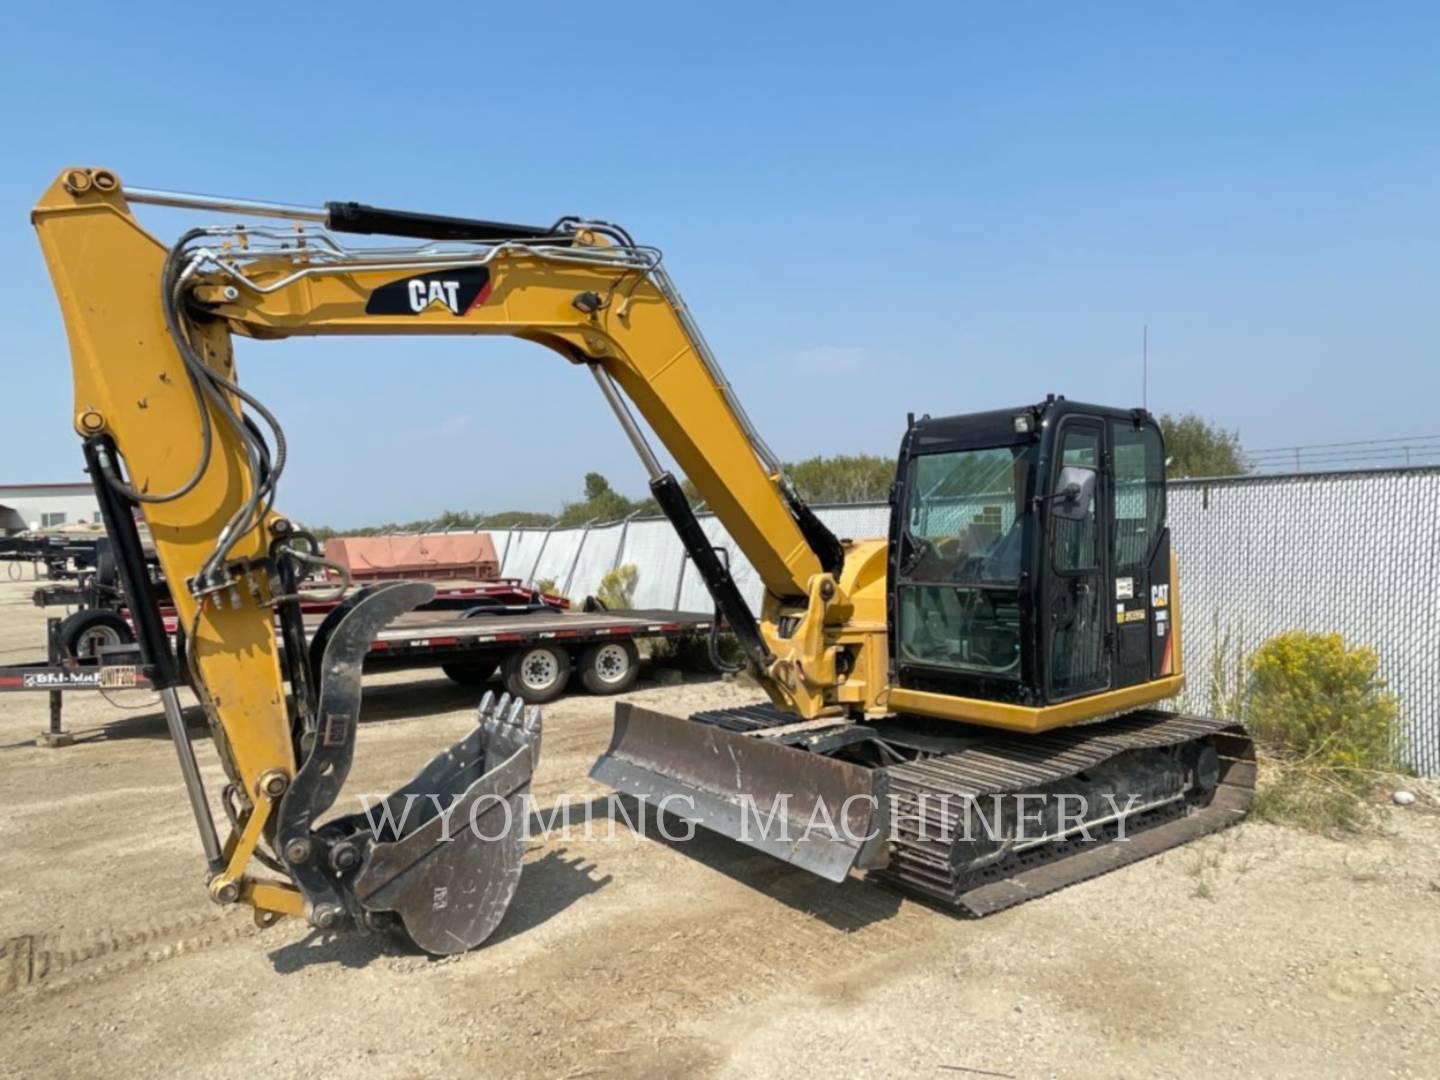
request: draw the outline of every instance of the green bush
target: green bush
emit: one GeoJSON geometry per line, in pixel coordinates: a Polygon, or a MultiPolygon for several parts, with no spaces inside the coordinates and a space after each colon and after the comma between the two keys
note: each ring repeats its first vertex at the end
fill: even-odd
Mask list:
{"type": "Polygon", "coordinates": [[[1245,718],[1252,733],[1278,755],[1293,761],[1333,770],[1340,779],[1361,787],[1368,785],[1372,773],[1397,768],[1400,739],[1397,702],[1378,673],[1379,660],[1372,648],[1348,646],[1340,635],[1295,631],[1277,636],[1264,644],[1249,658],[1245,718]]]}
{"type": "Polygon", "coordinates": [[[633,564],[625,564],[617,567],[604,575],[595,595],[597,599],[609,610],[622,610],[632,608],[634,594],[638,581],[638,568],[633,564]]]}

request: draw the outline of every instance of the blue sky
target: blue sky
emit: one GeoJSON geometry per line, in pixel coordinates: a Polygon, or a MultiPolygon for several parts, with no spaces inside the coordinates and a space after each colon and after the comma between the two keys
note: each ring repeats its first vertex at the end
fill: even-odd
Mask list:
{"type": "MultiPolygon", "coordinates": [[[[1150,325],[1152,409],[1196,411],[1236,429],[1250,448],[1440,432],[1434,413],[1440,321],[1440,5],[1312,3],[1110,4],[374,4],[200,5],[12,5],[0,61],[7,130],[0,173],[0,358],[0,483],[79,478],[62,323],[26,213],[38,193],[67,164],[107,165],[131,184],[313,204],[335,199],[504,220],[547,222],[566,212],[606,217],[658,247],[762,432],[782,456],[896,450],[907,410],[943,414],[1014,405],[1054,392],[1121,405],[1138,404],[1140,327],[1150,325]]],[[[556,508],[593,468],[633,495],[644,491],[643,471],[588,378],[548,353],[514,341],[400,339],[240,342],[241,376],[285,421],[293,452],[280,502],[299,519],[340,525],[420,517],[446,509],[556,508]]],[[[171,239],[188,220],[141,208],[142,220],[171,239]]]]}

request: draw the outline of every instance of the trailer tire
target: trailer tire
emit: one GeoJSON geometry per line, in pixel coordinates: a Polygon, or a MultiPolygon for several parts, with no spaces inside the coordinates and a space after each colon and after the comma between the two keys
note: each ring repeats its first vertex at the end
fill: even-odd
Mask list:
{"type": "Polygon", "coordinates": [[[94,563],[95,573],[95,584],[101,588],[110,589],[119,589],[120,585],[117,560],[108,542],[97,544],[96,558],[94,563]]]}
{"type": "Polygon", "coordinates": [[[486,655],[442,664],[441,668],[445,675],[459,685],[473,687],[485,686],[494,677],[500,666],[499,660],[492,656],[486,655]]]}
{"type": "Polygon", "coordinates": [[[551,645],[536,645],[518,649],[508,654],[504,661],[503,672],[505,687],[512,694],[530,704],[544,704],[560,696],[565,690],[572,667],[571,655],[563,648],[551,645]]]}
{"type": "Polygon", "coordinates": [[[639,657],[637,648],[631,640],[618,640],[592,645],[583,651],[580,658],[579,667],[582,683],[589,692],[598,695],[613,695],[630,689],[637,680],[639,669],[639,657]]]}
{"type": "Polygon", "coordinates": [[[134,635],[127,621],[116,612],[96,609],[89,609],[74,612],[62,621],[59,628],[60,647],[65,657],[78,658],[93,656],[97,646],[112,646],[127,645],[134,642],[134,635]]]}

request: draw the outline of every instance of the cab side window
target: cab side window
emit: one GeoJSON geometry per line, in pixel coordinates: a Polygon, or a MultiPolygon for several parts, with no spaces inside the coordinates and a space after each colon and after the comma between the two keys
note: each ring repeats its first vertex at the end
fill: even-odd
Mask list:
{"type": "Polygon", "coordinates": [[[1114,558],[1117,572],[1140,570],[1148,564],[1164,518],[1164,466],[1162,444],[1158,430],[1151,423],[1139,427],[1120,421],[1112,421],[1111,434],[1114,451],[1114,558]]]}
{"type": "MultiPolygon", "coordinates": [[[[1054,569],[1063,573],[1091,572],[1099,567],[1098,499],[1091,495],[1079,516],[1068,518],[1052,515],[1054,569]]],[[[1097,469],[1100,457],[1100,429],[1072,428],[1062,434],[1061,465],[1097,469]]]]}

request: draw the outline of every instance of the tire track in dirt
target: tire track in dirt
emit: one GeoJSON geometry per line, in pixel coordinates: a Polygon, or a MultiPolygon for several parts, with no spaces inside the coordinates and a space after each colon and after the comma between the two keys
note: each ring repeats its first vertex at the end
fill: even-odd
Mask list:
{"type": "Polygon", "coordinates": [[[71,935],[39,933],[17,934],[0,944],[0,999],[12,994],[54,991],[81,982],[97,981],[184,954],[194,953],[261,933],[241,912],[204,911],[156,922],[98,928],[71,935]]]}

